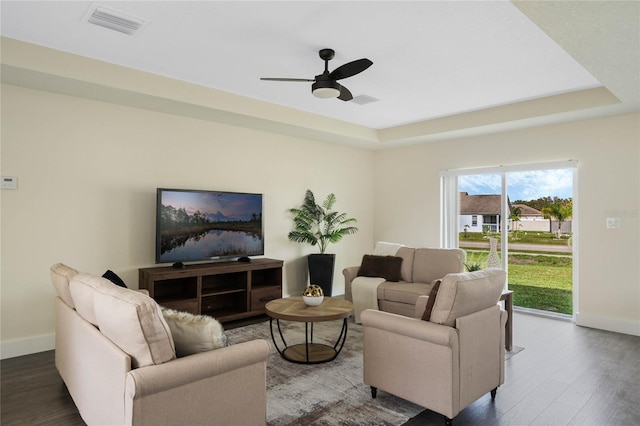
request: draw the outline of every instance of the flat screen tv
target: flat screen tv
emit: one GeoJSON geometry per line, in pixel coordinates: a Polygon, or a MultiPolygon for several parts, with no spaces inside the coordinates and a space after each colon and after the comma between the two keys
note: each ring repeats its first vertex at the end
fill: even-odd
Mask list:
{"type": "Polygon", "coordinates": [[[156,263],[173,263],[180,266],[184,263],[235,257],[248,262],[250,256],[264,255],[263,224],[262,215],[263,209],[262,194],[197,190],[171,189],[157,188],[156,240],[156,263]]]}

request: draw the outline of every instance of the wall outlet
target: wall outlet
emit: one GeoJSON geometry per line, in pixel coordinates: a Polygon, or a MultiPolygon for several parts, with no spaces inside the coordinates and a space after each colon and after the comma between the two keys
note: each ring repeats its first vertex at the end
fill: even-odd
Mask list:
{"type": "Polygon", "coordinates": [[[607,218],[606,219],[606,228],[609,229],[616,229],[620,228],[620,220],[619,218],[609,217],[607,218]]]}
{"type": "Polygon", "coordinates": [[[4,189],[13,189],[13,190],[17,189],[17,177],[9,176],[2,176],[1,179],[1,188],[4,189]]]}

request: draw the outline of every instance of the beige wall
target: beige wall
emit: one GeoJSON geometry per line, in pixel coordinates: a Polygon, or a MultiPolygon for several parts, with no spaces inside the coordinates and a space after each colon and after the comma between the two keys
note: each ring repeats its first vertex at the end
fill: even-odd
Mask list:
{"type": "Polygon", "coordinates": [[[360,232],[331,248],[338,255],[334,283],[336,295],[343,292],[342,267],[358,263],[377,239],[416,245],[439,246],[439,170],[574,159],[579,161],[578,214],[578,324],[640,335],[640,234],[638,213],[640,202],[640,139],[638,114],[402,147],[377,152],[334,144],[329,141],[376,141],[374,131],[168,79],[3,39],[3,80],[1,104],[1,175],[18,176],[19,189],[0,191],[1,247],[1,353],[3,358],[53,348],[53,293],[47,272],[51,264],[61,261],[86,272],[100,274],[110,267],[137,288],[137,269],[154,264],[155,188],[168,187],[256,192],[264,193],[266,256],[285,260],[285,294],[299,294],[306,283],[306,255],[316,250],[288,242],[286,235],[292,224],[286,209],[300,204],[307,187],[321,197],[334,191],[338,199],[337,209],[359,219],[360,232]],[[620,213],[621,229],[605,230],[605,216],[620,213]]]}
{"type": "Polygon", "coordinates": [[[337,255],[335,293],[343,294],[342,267],[360,263],[361,254],[372,246],[373,224],[373,153],[369,151],[177,116],[3,84],[2,91],[1,175],[18,176],[19,189],[1,191],[2,247],[1,272],[2,358],[53,348],[54,327],[53,292],[49,277],[49,266],[57,262],[63,262],[82,271],[99,274],[111,268],[132,287],[137,287],[137,268],[154,265],[155,189],[161,187],[257,192],[264,193],[265,256],[285,260],[284,294],[301,294],[306,281],[306,260],[303,256],[317,250],[289,242],[286,236],[292,225],[287,209],[301,204],[305,189],[311,188],[320,198],[333,191],[337,197],[336,209],[359,219],[359,233],[330,248],[337,255]]]}
{"type": "Polygon", "coordinates": [[[375,221],[374,240],[399,241],[407,244],[435,246],[439,245],[439,174],[441,170],[574,159],[578,161],[577,211],[575,224],[578,228],[578,300],[576,320],[577,324],[640,335],[640,134],[640,114],[630,114],[615,117],[425,144],[377,152],[375,160],[375,221]],[[620,216],[620,229],[605,229],[605,218],[610,215],[620,216]]]}

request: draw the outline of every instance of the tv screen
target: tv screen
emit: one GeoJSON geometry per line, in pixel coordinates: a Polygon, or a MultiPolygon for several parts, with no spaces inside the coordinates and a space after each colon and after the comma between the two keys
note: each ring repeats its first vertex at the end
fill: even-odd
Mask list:
{"type": "Polygon", "coordinates": [[[157,188],[156,238],[156,263],[187,262],[233,257],[246,257],[264,254],[262,211],[262,194],[157,188]]]}

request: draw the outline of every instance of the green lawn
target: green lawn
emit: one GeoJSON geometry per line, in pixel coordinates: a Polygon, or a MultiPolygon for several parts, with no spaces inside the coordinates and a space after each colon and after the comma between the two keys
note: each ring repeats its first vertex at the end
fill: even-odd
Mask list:
{"type": "Polygon", "coordinates": [[[510,282],[509,289],[514,291],[513,304],[517,306],[570,315],[572,314],[572,292],[569,290],[563,290],[551,288],[543,288],[532,286],[512,284],[510,282]]]}
{"type": "MultiPolygon", "coordinates": [[[[524,307],[558,313],[572,314],[572,259],[570,255],[518,254],[510,254],[509,259],[509,289],[514,291],[514,305],[524,307]]],[[[474,249],[467,252],[467,264],[477,262],[485,268],[487,251],[474,249]]]]}
{"type": "Polygon", "coordinates": [[[524,307],[566,314],[572,314],[572,261],[571,257],[519,255],[509,255],[509,289],[514,290],[514,305],[524,307]]]}

